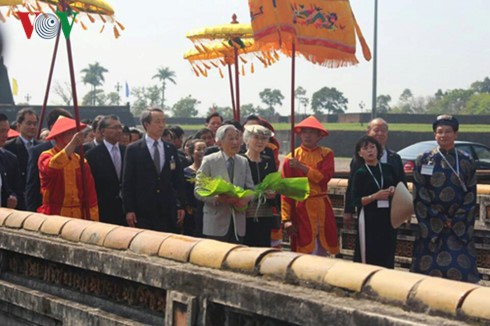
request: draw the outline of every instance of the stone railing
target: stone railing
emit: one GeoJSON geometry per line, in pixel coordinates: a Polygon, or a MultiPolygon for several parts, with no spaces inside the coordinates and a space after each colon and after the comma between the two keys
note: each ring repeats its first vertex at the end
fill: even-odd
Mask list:
{"type": "Polygon", "coordinates": [[[71,325],[285,325],[469,325],[490,323],[490,288],[350,262],[265,248],[252,248],[215,241],[94,222],[6,209],[0,210],[0,325],[10,324],[71,325]]]}

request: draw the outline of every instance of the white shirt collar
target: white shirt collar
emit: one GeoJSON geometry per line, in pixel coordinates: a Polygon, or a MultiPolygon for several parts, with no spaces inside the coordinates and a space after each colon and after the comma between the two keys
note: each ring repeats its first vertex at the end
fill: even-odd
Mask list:
{"type": "Polygon", "coordinates": [[[228,156],[222,149],[221,151],[226,162],[230,157],[234,159],[235,159],[236,154],[235,156],[228,156]]]}
{"type": "Polygon", "coordinates": [[[161,139],[155,140],[147,135],[145,135],[145,140],[148,146],[153,147],[154,142],[157,141],[159,148],[163,143],[163,141],[161,139]]]}
{"type": "Polygon", "coordinates": [[[104,139],[103,138],[103,143],[109,152],[111,152],[111,151],[113,147],[117,147],[118,149],[118,143],[117,141],[114,145],[108,142],[104,139]]]}
{"type": "Polygon", "coordinates": [[[383,163],[387,163],[387,159],[388,155],[386,154],[388,154],[386,149],[383,149],[383,153],[380,159],[380,162],[383,163]]]}
{"type": "Polygon", "coordinates": [[[25,146],[27,146],[27,143],[30,142],[33,144],[34,144],[32,138],[31,140],[27,140],[27,139],[20,135],[19,136],[20,140],[21,139],[25,146]]]}

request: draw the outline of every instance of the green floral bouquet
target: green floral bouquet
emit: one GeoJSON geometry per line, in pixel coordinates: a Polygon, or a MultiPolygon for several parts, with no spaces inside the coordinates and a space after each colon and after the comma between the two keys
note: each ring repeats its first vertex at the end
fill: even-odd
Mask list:
{"type": "Polygon", "coordinates": [[[256,197],[260,197],[268,192],[274,192],[297,201],[303,201],[308,198],[310,191],[309,185],[307,177],[283,178],[280,172],[275,172],[267,175],[262,182],[255,186],[255,193],[256,197]]]}
{"type": "Polygon", "coordinates": [[[264,197],[267,192],[274,192],[280,194],[297,201],[302,201],[308,198],[310,192],[308,180],[306,177],[289,178],[282,178],[282,177],[280,172],[275,172],[267,175],[262,182],[255,186],[255,190],[244,189],[220,178],[213,178],[200,174],[194,179],[197,186],[196,192],[203,197],[208,197],[223,194],[240,198],[248,197],[252,195],[259,198],[264,197]]]}

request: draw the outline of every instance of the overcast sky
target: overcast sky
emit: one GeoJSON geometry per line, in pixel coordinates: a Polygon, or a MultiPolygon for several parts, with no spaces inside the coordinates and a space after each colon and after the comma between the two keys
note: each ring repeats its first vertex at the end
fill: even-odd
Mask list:
{"type": "MultiPolygon", "coordinates": [[[[91,24],[85,19],[89,28],[86,32],[76,24],[71,35],[80,100],[90,88],[81,83],[80,70],[97,61],[109,70],[104,87],[105,92],[113,91],[116,83],[124,84],[127,80],[130,87],[149,86],[157,83],[152,77],[160,66],[169,68],[176,73],[176,85],[170,83],[167,89],[167,103],[171,104],[190,94],[201,102],[198,108],[202,114],[212,105],[230,106],[228,80],[220,78],[215,70],[206,78],[195,76],[189,63],[183,59],[183,53],[193,45],[185,36],[188,30],[230,22],[232,13],[237,13],[239,22],[249,22],[248,2],[243,0],[203,0],[171,1],[148,0],[144,1],[110,1],[116,12],[116,18],[126,26],[119,39],[115,39],[108,24],[104,33],[99,34],[100,22],[91,24]]],[[[412,1],[402,0],[379,0],[378,55],[378,94],[390,95],[394,106],[404,88],[409,88],[415,96],[430,96],[440,89],[468,88],[472,82],[490,77],[490,0],[469,0],[464,2],[452,0],[412,1]]],[[[2,26],[8,44],[4,56],[10,77],[18,80],[19,92],[15,102],[24,102],[27,93],[31,96],[30,104],[42,104],[54,41],[42,39],[35,34],[28,40],[19,21],[9,18],[2,26]]],[[[359,112],[359,103],[364,102],[367,108],[371,108],[372,74],[372,62],[365,62],[358,44],[357,55],[360,64],[353,67],[330,69],[312,64],[302,59],[297,60],[297,85],[307,89],[307,97],[324,86],[337,88],[349,101],[347,112],[359,112]]],[[[266,69],[256,64],[255,74],[247,74],[241,81],[241,104],[261,104],[258,93],[265,88],[279,88],[285,97],[280,113],[287,114],[290,106],[290,59],[282,56],[278,63],[266,69]]],[[[373,40],[374,0],[351,0],[351,5],[363,33],[372,50],[373,40]]],[[[69,81],[65,42],[60,45],[54,80],[63,83],[69,81]]],[[[62,103],[55,94],[51,94],[51,103],[62,103]]]]}

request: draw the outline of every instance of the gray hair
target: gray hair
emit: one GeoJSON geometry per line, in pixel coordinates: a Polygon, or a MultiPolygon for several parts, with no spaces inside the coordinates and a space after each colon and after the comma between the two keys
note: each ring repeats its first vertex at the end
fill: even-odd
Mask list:
{"type": "Polygon", "coordinates": [[[220,126],[216,132],[215,139],[216,142],[224,140],[226,132],[230,129],[231,129],[237,132],[237,134],[239,130],[234,126],[230,124],[228,125],[224,125],[220,126]]]}
{"type": "Polygon", "coordinates": [[[110,114],[112,115],[107,115],[102,118],[98,123],[98,129],[101,130],[107,128],[109,125],[111,120],[121,121],[117,115],[110,114]]]}
{"type": "Polygon", "coordinates": [[[250,139],[254,134],[261,135],[269,137],[269,138],[273,136],[273,133],[267,128],[263,126],[259,125],[248,125],[244,127],[245,130],[243,136],[243,140],[247,145],[250,139]]]}
{"type": "Polygon", "coordinates": [[[151,123],[152,116],[151,113],[153,112],[157,112],[164,113],[163,110],[162,110],[158,108],[152,108],[145,110],[141,113],[140,120],[141,125],[144,127],[145,131],[146,131],[145,123],[151,123]]]}
{"type": "Polygon", "coordinates": [[[369,132],[373,127],[373,125],[377,124],[381,124],[385,125],[387,130],[388,130],[388,124],[384,119],[380,118],[375,118],[370,121],[367,126],[367,131],[369,132]]]}

